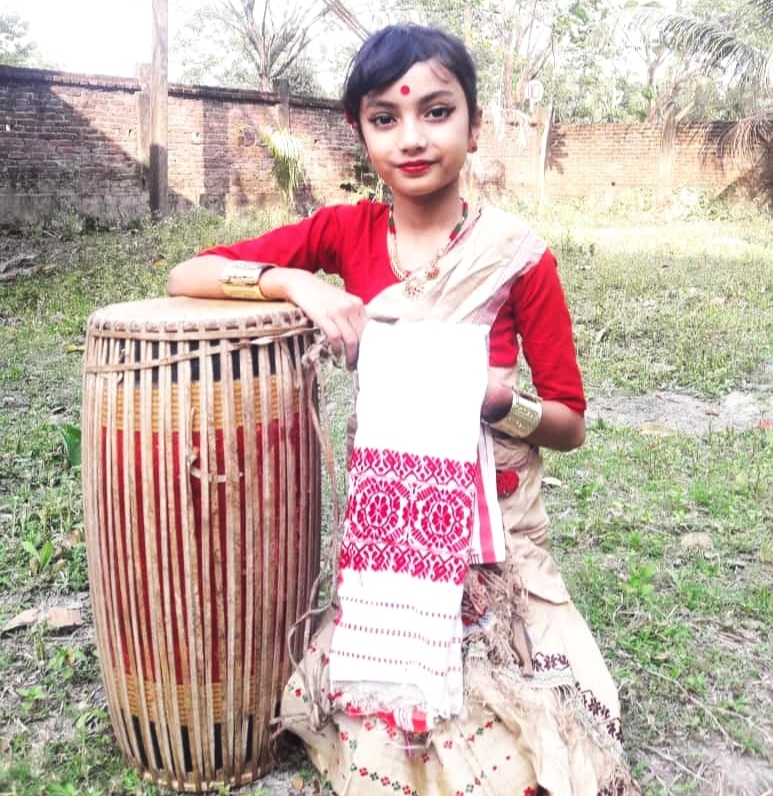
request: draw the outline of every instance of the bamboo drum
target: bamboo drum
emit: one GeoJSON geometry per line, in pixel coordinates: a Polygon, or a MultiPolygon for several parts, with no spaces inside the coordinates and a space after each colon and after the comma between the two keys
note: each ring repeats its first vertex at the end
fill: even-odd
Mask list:
{"type": "Polygon", "coordinates": [[[83,483],[88,566],[99,656],[111,719],[118,744],[128,761],[149,780],[175,790],[196,791],[247,784],[271,769],[269,740],[282,688],[291,670],[286,638],[291,624],[305,611],[319,566],[320,480],[319,449],[300,360],[315,337],[304,313],[289,304],[164,298],[111,305],[94,312],[88,322],[83,381],[83,483]]]}

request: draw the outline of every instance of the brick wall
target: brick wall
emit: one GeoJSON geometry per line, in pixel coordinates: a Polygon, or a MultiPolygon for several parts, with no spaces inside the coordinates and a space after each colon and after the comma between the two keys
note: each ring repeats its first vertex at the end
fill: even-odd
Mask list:
{"type": "MultiPolygon", "coordinates": [[[[138,80],[54,72],[0,66],[0,224],[38,221],[66,209],[108,218],[124,218],[147,213],[148,93],[138,80]]],[[[292,98],[284,108],[277,94],[199,87],[171,86],[169,98],[169,171],[170,207],[180,209],[200,205],[227,212],[276,200],[279,192],[271,172],[272,161],[261,139],[261,131],[285,117],[303,145],[303,160],[310,186],[309,204],[351,199],[344,185],[353,182],[360,153],[357,139],[345,123],[337,101],[292,98]]],[[[680,127],[672,148],[664,154],[660,127],[643,125],[561,125],[551,131],[545,176],[539,170],[542,125],[522,118],[486,123],[479,152],[471,161],[467,179],[490,193],[509,191],[533,194],[542,188],[547,199],[568,196],[610,196],[625,190],[689,187],[718,192],[743,176],[748,167],[731,166],[718,155],[717,144],[706,144],[706,132],[721,133],[722,125],[680,127]]]]}
{"type": "MultiPolygon", "coordinates": [[[[717,195],[736,185],[753,194],[764,187],[754,182],[760,179],[760,160],[763,154],[760,148],[743,161],[736,162],[724,152],[723,136],[732,125],[729,121],[680,125],[670,146],[664,146],[662,127],[654,124],[628,124],[557,125],[551,130],[547,144],[546,165],[542,189],[546,198],[589,197],[610,201],[626,192],[647,191],[657,197],[685,187],[717,195]]],[[[497,179],[498,174],[505,173],[507,190],[535,195],[540,189],[540,146],[543,129],[541,123],[517,123],[505,123],[498,136],[491,124],[482,137],[476,168],[481,172],[483,181],[497,179]]],[[[768,164],[773,158],[772,150],[767,156],[768,164]]]]}

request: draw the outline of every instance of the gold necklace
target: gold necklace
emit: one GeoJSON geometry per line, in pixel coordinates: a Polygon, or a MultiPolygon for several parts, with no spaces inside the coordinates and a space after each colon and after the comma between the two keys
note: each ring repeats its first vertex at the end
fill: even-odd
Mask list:
{"type": "Polygon", "coordinates": [[[388,219],[387,244],[390,266],[393,273],[398,280],[405,283],[404,292],[411,297],[416,297],[423,292],[425,283],[436,278],[439,274],[438,262],[442,256],[448,252],[457,239],[467,219],[469,211],[469,206],[466,200],[462,199],[462,210],[460,219],[451,231],[447,241],[425,265],[412,271],[408,271],[401,266],[397,249],[393,206],[391,206],[388,219]]]}

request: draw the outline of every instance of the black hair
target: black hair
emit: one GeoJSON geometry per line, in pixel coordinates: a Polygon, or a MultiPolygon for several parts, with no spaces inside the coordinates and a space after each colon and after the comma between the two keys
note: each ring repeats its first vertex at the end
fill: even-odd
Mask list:
{"type": "Polygon", "coordinates": [[[461,85],[467,102],[470,120],[477,110],[477,79],[475,62],[462,41],[455,36],[439,28],[412,24],[387,26],[373,34],[366,40],[353,59],[344,87],[343,102],[346,119],[358,127],[362,99],[370,92],[381,89],[391,84],[417,63],[434,60],[452,73],[461,85]]]}

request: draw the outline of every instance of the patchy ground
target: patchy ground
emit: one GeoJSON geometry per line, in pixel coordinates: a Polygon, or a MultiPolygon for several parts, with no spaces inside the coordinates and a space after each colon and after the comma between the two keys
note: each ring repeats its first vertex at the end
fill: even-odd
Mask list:
{"type": "Polygon", "coordinates": [[[773,790],[773,763],[739,754],[719,745],[707,745],[691,744],[687,750],[680,749],[680,760],[673,758],[673,750],[667,747],[662,749],[649,747],[644,751],[650,771],[647,777],[647,784],[658,784],[669,793],[681,793],[685,785],[693,785],[695,793],[701,796],[769,796],[773,790]]]}
{"type": "MultiPolygon", "coordinates": [[[[584,449],[551,462],[555,549],[579,606],[600,639],[620,689],[628,722],[628,748],[647,796],[773,796],[773,671],[769,638],[773,550],[770,533],[773,507],[766,484],[771,478],[773,405],[773,364],[770,357],[770,226],[740,226],[706,223],[643,230],[591,230],[554,235],[575,311],[575,327],[589,393],[589,440],[584,449]],[[648,241],[660,242],[655,254],[641,253],[648,241]]],[[[7,529],[0,554],[2,621],[23,609],[42,604],[81,610],[82,626],[56,634],[22,630],[0,637],[0,794],[156,794],[127,773],[106,727],[83,561],[63,546],[80,527],[80,498],[45,427],[77,420],[80,384],[76,374],[85,313],[91,305],[161,291],[167,264],[226,237],[209,218],[102,236],[84,235],[73,219],[63,218],[56,230],[0,236],[0,527],[7,529]],[[27,281],[14,301],[9,301],[13,274],[40,276],[40,290],[27,281]],[[40,578],[36,561],[49,537],[54,544],[48,574],[40,578]],[[4,757],[19,765],[25,783],[2,781],[4,757]]],[[[288,755],[280,770],[240,791],[255,796],[318,795],[323,789],[303,757],[288,755]]]]}
{"type": "Polygon", "coordinates": [[[738,430],[746,429],[767,421],[773,423],[773,384],[764,390],[760,387],[748,392],[734,391],[720,399],[709,400],[684,392],[659,391],[654,393],[639,395],[615,395],[593,396],[588,403],[587,419],[589,423],[599,421],[614,426],[626,425],[631,427],[649,429],[652,434],[674,432],[701,435],[733,429],[738,430]]]}

